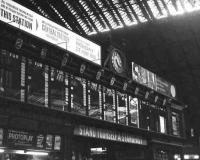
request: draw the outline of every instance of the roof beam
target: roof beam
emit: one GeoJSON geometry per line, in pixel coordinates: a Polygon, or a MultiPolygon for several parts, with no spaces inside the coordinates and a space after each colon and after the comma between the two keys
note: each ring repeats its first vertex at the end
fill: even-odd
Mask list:
{"type": "Polygon", "coordinates": [[[124,9],[128,17],[131,22],[133,21],[133,19],[127,8],[126,4],[125,6],[125,1],[123,0],[119,0],[120,3],[124,9]]]}
{"type": "Polygon", "coordinates": [[[88,28],[90,32],[91,31],[94,29],[92,27],[82,14],[79,14],[77,10],[77,6],[76,5],[72,5],[74,4],[72,3],[67,2],[69,1],[61,0],[65,2],[64,3],[66,2],[66,4],[65,4],[67,7],[69,11],[73,16],[74,18],[74,14],[75,14],[75,18],[73,19],[76,19],[77,23],[80,24],[81,27],[83,28],[83,27],[77,19],[78,19],[77,16],[81,18],[78,18],[82,20],[81,21],[87,26],[87,30],[88,28]],[[73,11],[76,12],[76,13],[73,13],[73,11]]]}
{"type": "Polygon", "coordinates": [[[38,8],[34,5],[32,4],[30,0],[27,1],[27,0],[26,1],[22,0],[17,0],[16,2],[22,5],[23,6],[28,8],[37,13],[39,13],[39,12],[38,8]]]}
{"type": "Polygon", "coordinates": [[[87,19],[92,26],[95,30],[97,32],[99,32],[99,30],[96,26],[94,22],[92,20],[88,14],[85,10],[83,6],[82,7],[82,3],[81,5],[80,2],[75,0],[75,1],[72,2],[73,6],[78,10],[79,10],[79,14],[82,18],[83,19],[87,19]]]}
{"type": "Polygon", "coordinates": [[[155,18],[151,9],[148,4],[146,0],[142,0],[143,3],[151,18],[151,19],[155,19],[155,18]]]}
{"type": "Polygon", "coordinates": [[[103,18],[106,23],[111,31],[112,27],[108,20],[102,11],[102,9],[100,9],[100,8],[96,2],[95,0],[92,0],[94,6],[98,11],[103,18]]]}
{"type": "Polygon", "coordinates": [[[163,15],[162,9],[161,9],[159,4],[157,0],[153,0],[155,5],[156,5],[157,8],[161,16],[162,15],[163,15]]]}
{"type": "Polygon", "coordinates": [[[108,0],[108,1],[113,9],[114,9],[115,12],[124,26],[126,26],[126,25],[121,15],[114,4],[112,0],[108,0]]]}
{"type": "Polygon", "coordinates": [[[103,4],[106,9],[107,7],[107,9],[111,15],[115,23],[119,26],[120,24],[116,17],[115,16],[112,9],[110,7],[107,1],[105,0],[101,0],[101,1],[103,4]]]}
{"type": "Polygon", "coordinates": [[[179,0],[182,7],[184,11],[186,11],[185,4],[183,0],[179,0]]]}
{"type": "Polygon", "coordinates": [[[57,10],[59,11],[61,12],[59,12],[66,22],[68,22],[68,23],[74,32],[77,32],[75,33],[86,35],[85,31],[83,29],[79,24],[76,19],[74,19],[72,14],[68,10],[64,10],[64,9],[61,4],[62,3],[61,0],[59,4],[58,0],[57,0],[56,4],[55,1],[51,0],[48,1],[51,1],[51,4],[56,7],[57,10]]]}
{"type": "Polygon", "coordinates": [[[88,0],[84,2],[86,2],[86,3],[95,14],[96,17],[103,28],[105,29],[106,27],[103,21],[98,12],[99,10],[94,7],[93,2],[89,2],[88,0]]]}
{"type": "Polygon", "coordinates": [[[176,0],[171,0],[172,4],[174,7],[177,12],[178,10],[178,9],[177,5],[176,0]]]}
{"type": "Polygon", "coordinates": [[[167,12],[168,16],[171,15],[168,7],[164,1],[165,0],[160,0],[162,3],[167,12]]]}
{"type": "MultiPolygon", "coordinates": [[[[38,0],[34,0],[34,1],[32,0],[32,2],[31,3],[35,3],[37,7],[37,6],[40,7],[40,9],[42,9],[45,12],[45,14],[48,14],[48,18],[51,18],[50,14],[48,12],[50,10],[47,9],[43,6],[44,1],[42,1],[42,3],[41,2],[38,2],[38,0]]],[[[58,19],[57,15],[55,19],[58,19]]],[[[29,0],[30,1],[30,0],[29,0]]],[[[39,10],[39,9],[38,10],[39,10]]],[[[41,14],[41,13],[40,13],[41,14]]]]}
{"type": "Polygon", "coordinates": [[[129,1],[125,1],[128,5],[132,13],[138,22],[141,23],[141,22],[138,16],[135,11],[131,5],[129,1]]]}
{"type": "Polygon", "coordinates": [[[141,1],[142,0],[136,0],[136,3],[140,8],[142,12],[146,19],[150,21],[151,19],[146,10],[141,1]]]}

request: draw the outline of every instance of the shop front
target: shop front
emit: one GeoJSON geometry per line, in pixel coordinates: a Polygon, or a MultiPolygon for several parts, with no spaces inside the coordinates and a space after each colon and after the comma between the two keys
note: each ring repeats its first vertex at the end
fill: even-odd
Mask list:
{"type": "Polygon", "coordinates": [[[52,134],[31,132],[14,129],[0,128],[0,160],[52,160],[50,159],[58,160],[62,159],[61,146],[62,141],[62,137],[59,135],[54,135],[52,134]]]}
{"type": "Polygon", "coordinates": [[[145,138],[123,131],[116,130],[112,128],[107,129],[98,127],[94,127],[85,125],[78,125],[74,127],[74,132],[72,148],[72,160],[126,160],[133,159],[131,160],[140,159],[145,159],[145,157],[147,150],[147,141],[145,138]]]}

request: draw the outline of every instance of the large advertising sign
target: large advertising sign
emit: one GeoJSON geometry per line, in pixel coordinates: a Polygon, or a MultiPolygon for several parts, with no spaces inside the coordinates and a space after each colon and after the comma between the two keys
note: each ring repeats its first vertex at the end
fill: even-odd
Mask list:
{"type": "Polygon", "coordinates": [[[90,41],[59,25],[51,21],[20,5],[10,0],[0,0],[0,20],[6,23],[35,36],[51,43],[55,45],[71,52],[79,56],[95,63],[99,65],[101,65],[101,47],[98,45],[90,41]]]}
{"type": "Polygon", "coordinates": [[[154,90],[158,92],[167,96],[175,98],[176,97],[176,93],[175,86],[169,82],[161,78],[155,74],[144,68],[139,65],[132,62],[132,79],[137,82],[154,90]]]}

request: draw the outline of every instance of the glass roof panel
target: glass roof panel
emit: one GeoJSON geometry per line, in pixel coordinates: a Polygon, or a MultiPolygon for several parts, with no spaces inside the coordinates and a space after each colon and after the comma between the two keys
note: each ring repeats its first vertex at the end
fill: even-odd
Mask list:
{"type": "Polygon", "coordinates": [[[76,19],[79,23],[83,29],[86,33],[87,34],[89,34],[91,32],[87,26],[80,17],[77,12],[71,5],[68,1],[64,0],[62,0],[63,2],[70,11],[75,17],[76,19]]]}
{"type": "Polygon", "coordinates": [[[43,16],[47,18],[50,18],[48,14],[38,5],[37,4],[34,0],[28,0],[30,1],[32,5],[34,5],[43,16]]]}
{"type": "Polygon", "coordinates": [[[168,16],[167,10],[166,9],[161,1],[162,0],[157,0],[158,3],[162,11],[163,15],[158,18],[163,18],[168,16]]]}
{"type": "Polygon", "coordinates": [[[193,11],[200,10],[200,1],[198,0],[184,0],[184,2],[185,8],[187,12],[192,12],[193,11]]]}
{"type": "MultiPolygon", "coordinates": [[[[164,0],[164,1],[166,4],[168,8],[171,15],[177,15],[178,13],[178,12],[174,6],[171,0],[164,0]]],[[[175,0],[175,2],[176,2],[176,1],[175,0]]]]}
{"type": "Polygon", "coordinates": [[[80,3],[84,8],[87,12],[90,17],[95,25],[98,29],[99,31],[104,29],[102,25],[100,23],[95,15],[94,11],[91,9],[89,7],[85,1],[81,0],[79,0],[80,3]]]}
{"type": "Polygon", "coordinates": [[[72,29],[65,20],[55,7],[51,4],[49,5],[59,17],[67,27],[68,29],[72,30],[72,29]]]}
{"type": "MultiPolygon", "coordinates": [[[[125,9],[124,9],[122,5],[121,6],[119,0],[115,0],[117,1],[113,2],[117,8],[126,25],[130,24],[131,22],[131,21],[128,16],[128,14],[127,14],[125,9]]],[[[125,6],[125,3],[124,4],[125,6]]]]}
{"type": "MultiPolygon", "coordinates": [[[[148,9],[146,4],[144,4],[144,0],[95,0],[95,2],[92,0],[75,0],[79,2],[76,3],[77,7],[74,5],[75,1],[62,0],[64,7],[66,7],[66,11],[70,11],[74,18],[70,26],[70,21],[67,21],[67,17],[63,17],[63,15],[60,10],[57,9],[53,4],[49,3],[49,7],[57,14],[60,19],[66,26],[68,28],[72,30],[71,26],[79,25],[79,29],[83,29],[87,35],[96,34],[99,32],[105,32],[110,31],[110,28],[115,29],[124,27],[124,22],[126,26],[135,25],[139,23],[138,20],[142,23],[146,22],[149,20],[145,17],[144,13],[140,7],[137,2],[139,1],[144,8],[148,15],[152,15],[148,9]],[[84,8],[86,13],[84,17],[80,12],[79,8],[84,8]],[[101,11],[98,10],[101,9],[101,11]]],[[[200,10],[200,0],[146,0],[149,7],[155,18],[158,19],[165,18],[169,16],[174,16],[185,13],[200,10]]],[[[44,17],[51,18],[50,12],[45,8],[39,5],[39,0],[27,0],[31,5],[35,6],[35,9],[39,11],[44,17]]]]}
{"type": "Polygon", "coordinates": [[[152,0],[148,0],[147,2],[149,6],[150,7],[153,14],[155,18],[159,19],[162,15],[160,14],[158,8],[156,6],[155,2],[152,0]]]}
{"type": "Polygon", "coordinates": [[[139,20],[142,22],[147,22],[147,20],[143,14],[140,8],[136,3],[135,1],[132,1],[130,2],[133,8],[138,16],[139,20]]]}

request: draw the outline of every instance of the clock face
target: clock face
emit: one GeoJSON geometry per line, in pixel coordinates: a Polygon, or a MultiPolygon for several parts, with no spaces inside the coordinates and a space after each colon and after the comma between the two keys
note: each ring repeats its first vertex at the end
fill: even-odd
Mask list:
{"type": "Polygon", "coordinates": [[[113,50],[112,55],[112,65],[116,72],[118,73],[122,73],[123,71],[123,64],[120,54],[115,50],[113,50]]]}

